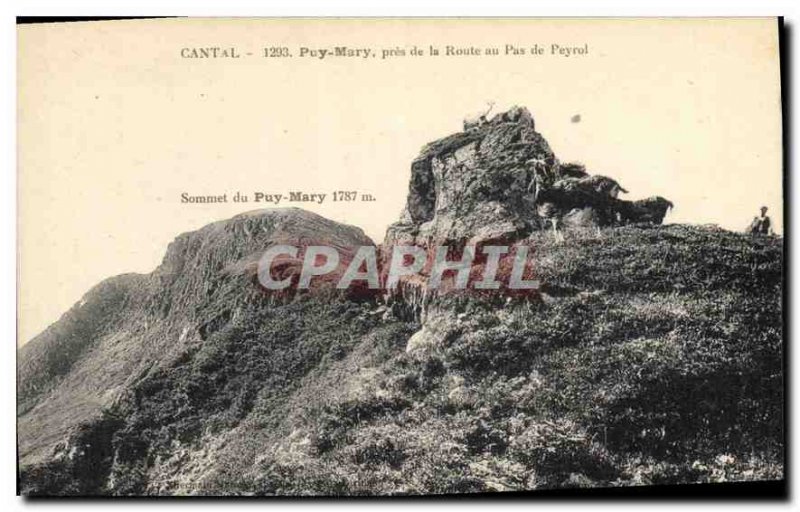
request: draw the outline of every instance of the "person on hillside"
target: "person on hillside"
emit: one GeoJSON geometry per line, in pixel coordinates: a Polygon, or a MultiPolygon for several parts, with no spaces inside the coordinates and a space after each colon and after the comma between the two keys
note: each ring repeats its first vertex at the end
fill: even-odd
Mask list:
{"type": "Polygon", "coordinates": [[[750,226],[749,231],[752,236],[767,236],[773,233],[770,217],[766,215],[768,209],[765,205],[760,208],[760,216],[755,217],[750,226]]]}

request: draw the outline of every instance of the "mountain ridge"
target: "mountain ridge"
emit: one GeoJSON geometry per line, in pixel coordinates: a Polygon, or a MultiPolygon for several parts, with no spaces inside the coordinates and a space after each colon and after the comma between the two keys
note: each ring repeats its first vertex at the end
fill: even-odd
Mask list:
{"type": "MultiPolygon", "coordinates": [[[[426,146],[412,164],[408,203],[398,222],[389,227],[380,250],[411,242],[430,251],[436,244],[511,243],[530,246],[541,293],[519,300],[471,295],[445,295],[419,302],[430,290],[410,279],[396,296],[338,293],[323,279],[311,293],[269,294],[257,282],[257,263],[265,248],[274,245],[332,245],[351,257],[353,247],[375,244],[363,231],[294,207],[247,212],[180,235],[170,244],[160,265],[151,274],[128,274],[102,281],[62,318],[18,351],[18,440],[21,492],[32,495],[371,495],[452,493],[783,478],[782,319],[783,239],[752,237],[703,226],[660,225],[667,208],[618,199],[613,178],[593,179],[582,165],[561,163],[550,150],[527,109],[515,108],[426,146]]],[[[296,277],[299,267],[291,261],[282,271],[296,277]]]]}
{"type": "MultiPolygon", "coordinates": [[[[56,409],[47,414],[55,420],[45,431],[59,430],[62,421],[63,403],[81,402],[79,418],[88,419],[100,412],[100,404],[107,405],[114,400],[111,391],[145,369],[152,356],[145,354],[163,344],[155,338],[161,337],[182,342],[193,333],[202,338],[205,332],[214,329],[216,316],[202,321],[190,304],[182,303],[182,298],[213,294],[212,283],[220,283],[220,273],[226,280],[231,278],[249,292],[238,298],[233,304],[255,298],[265,300],[252,285],[255,269],[261,249],[270,243],[297,242],[303,239],[326,239],[330,242],[351,245],[373,245],[372,241],[358,228],[336,223],[311,212],[294,207],[257,210],[212,223],[194,231],[182,234],[170,243],[160,264],[151,274],[126,274],[107,279],[94,287],[58,321],[18,350],[18,409],[22,415],[35,408],[35,399],[51,391],[61,377],[68,374],[85,353],[101,343],[108,352],[102,359],[101,368],[81,369],[77,371],[94,371],[93,387],[102,388],[101,392],[78,388],[69,390],[70,400],[53,396],[48,400],[56,409]],[[186,312],[187,317],[180,327],[164,320],[172,308],[186,312]],[[75,395],[82,392],[93,399],[77,399],[75,395]],[[126,361],[122,368],[112,360],[126,361]],[[156,325],[153,333],[144,332],[156,325]],[[269,242],[264,242],[264,229],[269,242]],[[107,327],[116,324],[116,331],[107,327]],[[136,355],[127,352],[135,349],[136,355]]],[[[27,462],[26,422],[22,419],[20,442],[22,464],[27,462]]],[[[171,353],[167,345],[164,355],[171,353]]],[[[223,313],[232,308],[220,308],[223,313]]]]}

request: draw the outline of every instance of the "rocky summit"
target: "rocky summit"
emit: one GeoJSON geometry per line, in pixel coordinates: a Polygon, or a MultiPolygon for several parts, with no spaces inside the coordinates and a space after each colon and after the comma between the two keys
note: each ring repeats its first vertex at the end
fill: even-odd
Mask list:
{"type": "MultiPolygon", "coordinates": [[[[489,119],[485,116],[464,121],[464,130],[428,144],[411,164],[411,176],[407,201],[399,220],[389,227],[382,245],[384,266],[395,245],[415,245],[432,251],[439,246],[529,245],[529,234],[548,229],[555,231],[606,227],[645,223],[660,225],[672,204],[668,199],[656,197],[633,201],[623,200],[618,196],[629,193],[613,178],[591,173],[581,163],[562,163],[553,152],[545,139],[536,129],[534,118],[525,107],[515,107],[489,119]]],[[[391,296],[414,313],[437,292],[424,285],[430,269],[429,264],[416,276],[408,276],[391,296]]]]}
{"type": "MultiPolygon", "coordinates": [[[[20,492],[29,495],[410,495],[783,479],[783,239],[736,234],[710,226],[661,225],[672,203],[663,198],[621,199],[628,191],[610,177],[593,175],[581,164],[563,163],[554,155],[527,109],[515,108],[490,118],[466,120],[462,131],[427,145],[412,163],[408,199],[400,220],[388,228],[382,250],[397,244],[522,244],[532,248],[535,272],[542,285],[537,295],[498,301],[496,296],[473,294],[426,296],[425,268],[394,295],[346,293],[331,286],[341,267],[316,282],[314,293],[269,294],[258,284],[258,260],[266,249],[279,244],[336,246],[345,266],[354,247],[374,244],[360,230],[299,209],[269,209],[243,214],[177,237],[153,273],[121,275],[98,284],[58,321],[18,350],[18,440],[20,492]]],[[[297,276],[299,261],[288,259],[280,265],[281,276],[297,276]]]]}
{"type": "Polygon", "coordinates": [[[474,121],[466,121],[463,131],[428,144],[412,163],[408,199],[399,221],[388,227],[385,245],[413,240],[418,243],[433,240],[463,241],[474,245],[520,239],[533,231],[553,226],[582,227],[621,225],[642,222],[661,223],[671,203],[667,200],[652,198],[636,201],[619,200],[619,194],[628,192],[611,177],[590,174],[581,163],[560,163],[542,135],[536,131],[534,119],[526,108],[515,107],[488,120],[484,116],[474,121]],[[665,210],[652,205],[663,203],[665,210]]]}

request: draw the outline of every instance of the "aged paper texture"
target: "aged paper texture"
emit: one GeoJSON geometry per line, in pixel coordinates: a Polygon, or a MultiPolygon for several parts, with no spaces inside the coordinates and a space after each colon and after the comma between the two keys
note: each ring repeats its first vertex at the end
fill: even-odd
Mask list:
{"type": "Polygon", "coordinates": [[[783,183],[779,25],[776,19],[188,19],[27,24],[18,26],[18,368],[18,411],[21,493],[50,495],[256,495],[425,494],[783,479],[782,317],[783,183]],[[460,282],[454,268],[431,280],[445,257],[470,258],[460,282]],[[421,266],[411,272],[400,263],[397,247],[417,247],[421,266]]]}

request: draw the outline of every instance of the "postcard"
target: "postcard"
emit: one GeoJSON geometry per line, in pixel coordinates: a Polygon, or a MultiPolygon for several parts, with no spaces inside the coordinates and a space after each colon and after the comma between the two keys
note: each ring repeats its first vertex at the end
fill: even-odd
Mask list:
{"type": "Polygon", "coordinates": [[[784,177],[781,78],[781,19],[772,18],[262,18],[168,18],[18,24],[18,312],[17,367],[18,493],[28,496],[510,496],[648,489],[679,495],[691,484],[693,494],[730,495],[750,483],[771,495],[782,492],[785,459],[784,344],[784,177]]]}

